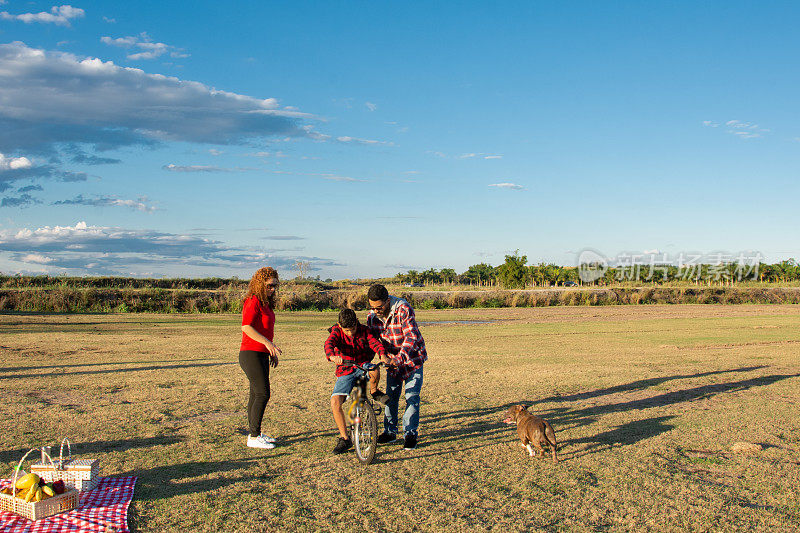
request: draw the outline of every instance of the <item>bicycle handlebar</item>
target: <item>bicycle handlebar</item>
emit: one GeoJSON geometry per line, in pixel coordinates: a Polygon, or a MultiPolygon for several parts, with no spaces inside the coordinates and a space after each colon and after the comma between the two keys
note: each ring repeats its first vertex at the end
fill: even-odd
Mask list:
{"type": "Polygon", "coordinates": [[[381,366],[385,366],[383,362],[374,363],[368,362],[359,364],[353,363],[342,363],[342,367],[348,368],[351,367],[358,368],[365,371],[370,371],[380,367],[381,366]]]}

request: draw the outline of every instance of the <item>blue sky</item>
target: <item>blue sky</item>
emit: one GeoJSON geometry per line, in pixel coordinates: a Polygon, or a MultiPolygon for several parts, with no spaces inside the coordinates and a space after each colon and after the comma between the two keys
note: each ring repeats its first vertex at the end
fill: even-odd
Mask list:
{"type": "Polygon", "coordinates": [[[797,93],[800,6],[792,2],[465,2],[457,3],[313,2],[78,2],[67,4],[0,0],[0,272],[149,276],[245,276],[266,263],[291,278],[295,260],[308,261],[321,278],[376,277],[410,269],[452,267],[460,272],[479,261],[497,265],[517,248],[533,262],[575,263],[580,249],[592,248],[609,257],[655,251],[675,260],[682,253],[761,253],[768,262],[799,256],[797,202],[800,150],[797,93]]]}

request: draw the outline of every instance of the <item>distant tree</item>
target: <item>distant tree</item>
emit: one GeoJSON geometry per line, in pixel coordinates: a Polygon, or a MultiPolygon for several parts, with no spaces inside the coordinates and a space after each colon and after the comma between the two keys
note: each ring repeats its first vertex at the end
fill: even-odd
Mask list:
{"type": "Polygon", "coordinates": [[[528,279],[527,256],[519,256],[519,249],[512,255],[506,255],[504,264],[500,265],[497,270],[500,281],[505,288],[524,288],[528,279]]]}
{"type": "Polygon", "coordinates": [[[533,265],[529,267],[529,276],[538,287],[545,284],[546,279],[545,275],[546,271],[546,266],[544,263],[540,263],[537,265],[533,265]]]}
{"type": "Polygon", "coordinates": [[[436,284],[441,282],[441,276],[434,268],[430,268],[430,269],[423,271],[420,275],[422,279],[423,283],[430,284],[436,284]]]}
{"type": "Polygon", "coordinates": [[[310,269],[311,263],[307,261],[303,261],[298,259],[294,262],[293,267],[294,270],[298,271],[298,279],[305,279],[306,275],[310,269]]]}
{"type": "Polygon", "coordinates": [[[458,275],[457,275],[456,271],[450,268],[440,269],[439,275],[442,281],[446,283],[451,283],[455,281],[458,275]]]}
{"type": "Polygon", "coordinates": [[[561,267],[551,263],[541,266],[542,275],[545,282],[550,285],[556,285],[559,280],[561,272],[561,267]]]}
{"type": "Polygon", "coordinates": [[[470,266],[467,271],[464,272],[461,277],[471,284],[475,284],[480,285],[495,280],[497,275],[496,269],[490,265],[485,263],[480,263],[475,265],[470,266]]]}

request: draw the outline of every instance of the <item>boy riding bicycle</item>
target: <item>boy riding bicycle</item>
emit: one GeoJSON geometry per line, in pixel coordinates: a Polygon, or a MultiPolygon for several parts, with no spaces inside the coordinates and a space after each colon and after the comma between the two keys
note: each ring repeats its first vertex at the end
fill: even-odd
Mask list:
{"type": "MultiPolygon", "coordinates": [[[[352,443],[347,434],[342,406],[345,399],[349,394],[357,377],[363,375],[364,371],[349,365],[370,362],[377,353],[383,363],[389,361],[382,343],[365,325],[360,324],[353,309],[344,309],[339,313],[338,322],[329,329],[330,334],[324,345],[326,359],[337,364],[335,372],[337,378],[331,398],[331,408],[340,436],[333,451],[334,455],[342,453],[351,447],[352,443]]],[[[369,372],[369,387],[372,398],[381,403],[385,403],[388,397],[378,389],[381,371],[377,368],[369,372]]]]}

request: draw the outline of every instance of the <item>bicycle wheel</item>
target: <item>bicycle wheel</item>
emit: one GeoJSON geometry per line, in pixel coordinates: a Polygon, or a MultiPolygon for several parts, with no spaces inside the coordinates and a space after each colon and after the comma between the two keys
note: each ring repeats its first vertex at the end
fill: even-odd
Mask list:
{"type": "Polygon", "coordinates": [[[377,419],[374,411],[371,405],[367,401],[362,401],[356,407],[353,432],[355,450],[359,461],[363,464],[370,464],[373,460],[375,455],[377,444],[377,419]]]}

